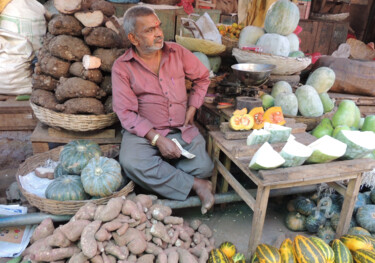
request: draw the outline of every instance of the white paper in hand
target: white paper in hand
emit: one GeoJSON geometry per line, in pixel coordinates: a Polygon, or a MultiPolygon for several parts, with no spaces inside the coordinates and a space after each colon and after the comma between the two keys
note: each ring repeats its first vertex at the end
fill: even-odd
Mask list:
{"type": "Polygon", "coordinates": [[[175,142],[178,147],[181,151],[181,154],[187,158],[190,159],[195,158],[195,155],[182,148],[182,147],[178,141],[177,139],[173,138],[172,137],[172,141],[175,142]]]}

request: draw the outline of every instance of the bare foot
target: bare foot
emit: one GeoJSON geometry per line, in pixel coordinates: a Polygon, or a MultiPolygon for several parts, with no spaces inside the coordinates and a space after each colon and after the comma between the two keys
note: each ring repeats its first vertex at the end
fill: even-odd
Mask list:
{"type": "Polygon", "coordinates": [[[202,204],[201,210],[202,214],[205,214],[214,204],[214,196],[212,193],[212,184],[210,181],[202,179],[194,178],[194,182],[193,187],[194,191],[196,192],[200,199],[202,204]]]}

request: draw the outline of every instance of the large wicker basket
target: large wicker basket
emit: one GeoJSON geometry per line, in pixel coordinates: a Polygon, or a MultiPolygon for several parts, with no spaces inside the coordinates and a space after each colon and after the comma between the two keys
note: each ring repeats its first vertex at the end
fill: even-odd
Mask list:
{"type": "MultiPolygon", "coordinates": [[[[17,182],[20,190],[25,197],[31,205],[36,207],[40,210],[51,214],[62,215],[71,215],[76,213],[80,207],[84,205],[88,202],[92,202],[96,204],[106,204],[111,198],[121,196],[126,196],[133,191],[134,183],[131,181],[123,188],[119,191],[114,193],[107,197],[97,199],[77,201],[60,201],[43,198],[31,193],[27,192],[22,186],[20,182],[19,176],[23,176],[35,170],[35,168],[45,165],[45,162],[49,159],[54,161],[58,161],[60,152],[64,146],[60,146],[49,151],[42,153],[34,155],[26,159],[24,163],[21,164],[17,172],[16,177],[17,182]]],[[[102,145],[101,148],[103,153],[110,152],[113,145],[102,145]]]]}
{"type": "Polygon", "coordinates": [[[253,63],[268,64],[272,64],[276,66],[276,67],[271,74],[280,75],[291,75],[301,71],[306,68],[311,64],[311,57],[298,58],[278,56],[274,55],[256,52],[252,51],[242,50],[237,48],[233,48],[232,54],[236,59],[239,63],[253,63]]]}
{"type": "Polygon", "coordinates": [[[47,125],[53,127],[57,127],[72,131],[90,131],[102,129],[112,125],[118,121],[117,115],[114,113],[105,114],[101,115],[84,115],[68,114],[56,112],[37,105],[30,102],[31,107],[34,113],[38,120],[47,125]]]}
{"type": "Polygon", "coordinates": [[[228,37],[224,36],[222,36],[222,44],[226,46],[226,48],[224,54],[224,55],[231,56],[232,56],[232,52],[233,48],[238,48],[239,39],[232,39],[228,37]]]}

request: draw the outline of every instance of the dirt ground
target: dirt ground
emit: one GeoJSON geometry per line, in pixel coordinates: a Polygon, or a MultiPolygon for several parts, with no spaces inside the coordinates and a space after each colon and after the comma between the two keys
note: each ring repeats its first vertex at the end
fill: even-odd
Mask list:
{"type": "MultiPolygon", "coordinates": [[[[214,210],[206,215],[201,215],[199,207],[186,208],[173,210],[174,215],[183,217],[187,221],[198,218],[210,226],[214,233],[215,241],[215,245],[218,246],[225,241],[229,241],[235,244],[239,252],[246,254],[250,236],[253,211],[243,202],[236,202],[224,205],[215,205],[214,210]]],[[[31,131],[29,132],[4,132],[0,133],[0,171],[1,185],[0,200],[4,203],[6,195],[5,191],[10,184],[15,181],[15,175],[18,167],[26,158],[32,155],[32,149],[30,139],[31,131]]],[[[285,210],[285,202],[281,201],[285,198],[279,197],[275,197],[270,199],[263,232],[262,243],[273,244],[278,246],[285,237],[293,237],[299,233],[289,231],[284,224],[285,210]]],[[[6,262],[6,259],[0,259],[0,263],[6,262]]]]}

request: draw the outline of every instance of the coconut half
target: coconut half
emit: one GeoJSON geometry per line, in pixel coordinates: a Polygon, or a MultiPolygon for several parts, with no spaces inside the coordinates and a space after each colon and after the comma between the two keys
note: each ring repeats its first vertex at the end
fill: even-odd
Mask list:
{"type": "Polygon", "coordinates": [[[282,165],[285,161],[280,155],[280,154],[276,152],[268,142],[265,142],[257,151],[254,155],[250,162],[249,167],[251,169],[255,170],[272,169],[276,168],[282,165]]]}

